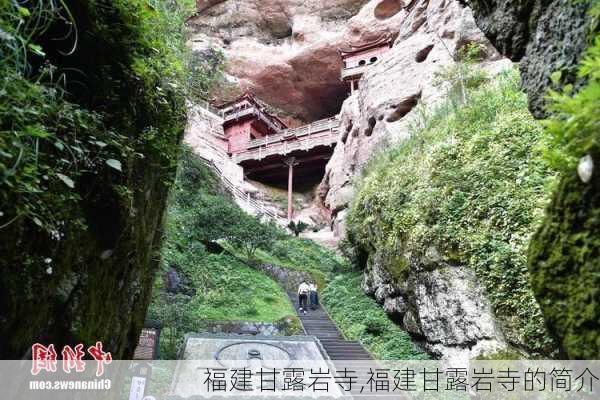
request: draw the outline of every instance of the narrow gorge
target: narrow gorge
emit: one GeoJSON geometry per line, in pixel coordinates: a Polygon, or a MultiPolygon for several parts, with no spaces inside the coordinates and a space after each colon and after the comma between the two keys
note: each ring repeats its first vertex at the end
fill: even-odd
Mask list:
{"type": "Polygon", "coordinates": [[[0,176],[0,241],[2,245],[0,291],[0,358],[31,359],[33,344],[61,347],[102,342],[116,359],[190,360],[194,340],[282,341],[282,346],[315,346],[322,359],[439,360],[448,365],[478,360],[597,359],[600,354],[600,73],[599,2],[563,0],[219,0],[175,1],[115,0],[96,2],[61,1],[57,2],[10,2],[0,7],[0,176]],[[310,284],[313,309],[301,305],[304,284],[310,284]]]}

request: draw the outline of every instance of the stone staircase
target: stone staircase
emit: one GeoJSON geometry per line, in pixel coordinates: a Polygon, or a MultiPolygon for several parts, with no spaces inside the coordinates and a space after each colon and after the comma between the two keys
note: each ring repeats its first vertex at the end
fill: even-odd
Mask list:
{"type": "MultiPolygon", "coordinates": [[[[344,392],[344,399],[364,400],[391,399],[403,399],[407,397],[399,393],[383,392],[376,393],[369,390],[370,384],[368,379],[370,370],[374,370],[380,367],[373,358],[358,341],[350,341],[345,339],[324,309],[320,307],[316,310],[309,310],[306,315],[298,313],[306,334],[318,338],[323,348],[338,370],[346,367],[355,372],[358,377],[349,390],[344,392]]],[[[296,293],[287,293],[296,310],[299,308],[298,299],[296,293]]],[[[393,388],[393,382],[389,386],[393,388]]]]}
{"type": "MultiPolygon", "coordinates": [[[[347,341],[321,306],[316,310],[309,310],[306,315],[300,313],[298,314],[306,334],[318,338],[330,359],[335,360],[374,360],[371,356],[358,341],[347,341]]],[[[296,293],[289,293],[290,300],[297,311],[299,306],[296,293]]]]}

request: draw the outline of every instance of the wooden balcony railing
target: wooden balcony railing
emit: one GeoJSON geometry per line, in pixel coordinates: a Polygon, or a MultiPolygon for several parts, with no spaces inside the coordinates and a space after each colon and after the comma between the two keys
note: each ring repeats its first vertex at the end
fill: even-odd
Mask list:
{"type": "Polygon", "coordinates": [[[258,148],[258,147],[271,145],[294,138],[300,138],[304,136],[316,134],[325,131],[336,129],[339,127],[339,120],[335,117],[320,120],[297,128],[287,129],[276,135],[268,135],[262,138],[251,140],[248,144],[248,149],[258,148]]]}
{"type": "Polygon", "coordinates": [[[266,157],[277,154],[285,155],[297,150],[309,150],[312,148],[319,146],[331,146],[337,142],[338,133],[337,129],[332,129],[331,131],[321,132],[321,134],[313,135],[302,138],[304,139],[293,141],[281,141],[277,143],[272,143],[267,146],[263,146],[240,153],[235,154],[232,156],[232,160],[237,163],[248,160],[260,160],[266,157]]]}
{"type": "Polygon", "coordinates": [[[347,68],[342,68],[341,73],[341,80],[344,80],[350,77],[361,75],[365,72],[371,64],[365,64],[367,65],[358,66],[347,68]]]}

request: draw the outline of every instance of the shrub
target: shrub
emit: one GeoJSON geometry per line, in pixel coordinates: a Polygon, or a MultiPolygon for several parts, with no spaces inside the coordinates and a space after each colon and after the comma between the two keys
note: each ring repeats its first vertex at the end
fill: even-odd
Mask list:
{"type": "Polygon", "coordinates": [[[359,340],[376,359],[392,359],[396,360],[409,359],[426,359],[428,355],[415,346],[408,334],[390,320],[380,306],[375,300],[365,295],[361,287],[361,275],[358,271],[339,275],[328,284],[322,295],[322,301],[335,323],[349,340],[359,340]]]}
{"type": "Polygon", "coordinates": [[[297,237],[308,228],[308,226],[305,222],[301,221],[296,222],[292,221],[288,222],[288,227],[293,234],[297,237]]]}
{"type": "Polygon", "coordinates": [[[365,332],[372,335],[376,336],[380,336],[385,331],[388,321],[381,316],[368,315],[365,319],[363,323],[365,326],[365,332]]]}
{"type": "MultiPolygon", "coordinates": [[[[277,321],[292,314],[293,310],[286,294],[273,280],[227,254],[210,254],[202,242],[223,239],[231,239],[244,225],[239,222],[249,218],[252,224],[259,222],[243,213],[230,197],[224,194],[218,177],[188,148],[184,147],[175,184],[170,196],[165,238],[161,251],[162,260],[161,273],[155,280],[152,301],[147,315],[148,319],[160,321],[167,328],[161,338],[161,358],[175,357],[181,346],[184,334],[200,329],[202,321],[213,320],[246,320],[270,322],[277,321]],[[181,290],[190,296],[179,294],[172,295],[165,292],[163,274],[171,267],[175,268],[188,287],[181,290]]],[[[251,226],[252,232],[258,232],[256,226],[251,226]]],[[[296,329],[292,320],[290,330],[296,329]]]]}
{"type": "Polygon", "coordinates": [[[445,263],[465,265],[473,269],[486,290],[494,310],[509,340],[527,347],[535,354],[550,354],[554,348],[546,330],[540,308],[533,295],[526,267],[526,250],[528,241],[540,219],[552,176],[541,156],[539,148],[542,141],[542,129],[527,111],[525,96],[519,91],[519,75],[512,72],[498,77],[491,83],[469,92],[467,103],[439,119],[378,159],[360,183],[348,217],[348,238],[359,253],[378,252],[388,270],[401,282],[403,275],[410,272],[410,265],[424,259],[429,248],[436,247],[445,263]],[[412,260],[404,259],[409,254],[412,260]]]}
{"type": "Polygon", "coordinates": [[[157,265],[155,250],[160,241],[161,223],[168,190],[174,177],[179,145],[185,125],[186,59],[184,20],[187,9],[175,1],[118,0],[105,2],[64,0],[46,1],[0,1],[0,209],[0,241],[4,250],[0,266],[4,272],[0,278],[2,336],[12,338],[0,351],[7,358],[23,355],[30,344],[42,336],[57,346],[67,343],[105,341],[116,359],[130,356],[133,350],[130,333],[139,328],[148,302],[150,285],[157,265]],[[124,306],[118,311],[113,307],[100,307],[100,300],[124,306]],[[22,324],[22,315],[37,315],[27,324],[22,324]]]}

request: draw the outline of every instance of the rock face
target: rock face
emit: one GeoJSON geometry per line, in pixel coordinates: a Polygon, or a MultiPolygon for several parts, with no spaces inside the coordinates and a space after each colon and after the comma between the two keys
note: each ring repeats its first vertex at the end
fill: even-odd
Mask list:
{"type": "Polygon", "coordinates": [[[222,334],[233,335],[231,334],[248,335],[275,336],[288,336],[303,333],[300,326],[293,316],[282,319],[274,323],[243,321],[212,321],[206,322],[201,331],[216,334],[222,334]]]}
{"type": "Polygon", "coordinates": [[[529,99],[531,112],[538,117],[544,117],[543,101],[550,83],[550,75],[556,71],[563,71],[563,83],[574,83],[576,67],[586,46],[589,19],[586,15],[590,2],[575,2],[568,0],[533,0],[521,1],[499,0],[466,0],[472,8],[478,25],[498,50],[515,61],[520,61],[523,85],[529,99]]]}
{"type": "Polygon", "coordinates": [[[528,260],[532,284],[550,330],[557,339],[563,355],[571,359],[597,359],[600,354],[600,309],[597,305],[599,296],[597,289],[600,285],[600,205],[600,174],[595,174],[589,183],[582,182],[576,173],[563,177],[546,214],[543,224],[531,241],[528,260]]]}
{"type": "Polygon", "coordinates": [[[274,265],[268,264],[262,264],[255,267],[259,270],[263,272],[281,285],[287,293],[295,293],[299,285],[303,282],[309,282],[314,280],[308,272],[294,271],[274,265]]]}
{"type": "Polygon", "coordinates": [[[501,331],[496,325],[492,311],[483,291],[472,271],[465,267],[448,265],[429,270],[418,264],[411,265],[409,276],[398,285],[377,257],[370,257],[363,281],[363,288],[365,292],[372,295],[381,303],[390,317],[399,323],[415,338],[420,341],[428,352],[438,358],[467,363],[469,359],[482,354],[494,353],[506,349],[507,345],[501,331]]]}
{"type": "Polygon", "coordinates": [[[193,48],[199,51],[212,46],[223,51],[226,57],[226,68],[230,82],[235,85],[234,92],[250,89],[261,99],[288,114],[301,120],[314,120],[338,113],[341,105],[348,93],[349,87],[340,80],[341,61],[338,52],[338,47],[346,47],[348,42],[357,43],[374,38],[385,32],[396,32],[415,2],[350,0],[320,1],[279,0],[259,1],[231,0],[209,7],[190,20],[190,24],[197,32],[192,42],[193,48]]]}
{"type": "MultiPolygon", "coordinates": [[[[24,163],[27,155],[19,155],[20,165],[33,180],[62,171],[70,176],[67,192],[51,181],[42,188],[6,185],[2,179],[2,215],[13,211],[15,204],[30,204],[25,196],[29,193],[48,205],[47,212],[34,214],[49,224],[42,226],[38,219],[20,218],[0,229],[1,254],[0,263],[0,359],[30,359],[33,343],[53,344],[59,355],[64,346],[82,343],[86,347],[100,341],[114,359],[129,359],[133,356],[144,321],[159,260],[166,200],[175,175],[175,165],[185,124],[185,101],[183,90],[166,89],[170,85],[181,88],[184,83],[173,80],[179,67],[170,63],[174,56],[169,49],[177,47],[177,32],[172,32],[175,39],[141,28],[157,24],[157,13],[149,13],[143,3],[89,2],[66,0],[58,7],[51,5],[30,8],[31,19],[44,18],[44,28],[30,30],[40,35],[29,38],[47,55],[34,61],[63,72],[65,85],[52,83],[52,92],[60,88],[64,95],[39,98],[49,87],[24,90],[9,101],[17,105],[22,101],[29,114],[27,120],[45,140],[36,151],[35,169],[24,163]],[[127,149],[119,156],[118,171],[106,164],[102,155],[91,148],[91,138],[99,147],[127,149]],[[71,154],[65,170],[58,168],[64,154],[47,149],[53,142],[69,148],[88,155],[80,159],[71,154]],[[67,52],[74,35],[56,35],[73,29],[78,28],[77,45],[67,52]],[[46,109],[57,109],[55,126],[51,124],[46,109]],[[43,153],[57,162],[42,168],[43,153]],[[94,121],[103,122],[101,127],[84,116],[94,111],[94,121]],[[73,125],[66,120],[80,120],[82,125],[73,125]],[[68,23],[62,14],[66,8],[70,17],[68,23]],[[136,65],[144,65],[143,74],[136,65]],[[58,103],[58,97],[70,103],[58,103]]],[[[2,139],[26,135],[18,130],[17,119],[2,117],[2,139]]],[[[37,79],[38,72],[33,65],[26,75],[36,84],[45,80],[37,79]]],[[[21,175],[15,162],[12,174],[21,175]]],[[[11,148],[2,146],[4,157],[11,148]]]]}
{"type": "MultiPolygon", "coordinates": [[[[597,174],[586,175],[585,167],[580,164],[579,175],[573,170],[564,172],[542,224],[530,243],[528,261],[533,289],[542,309],[548,328],[557,340],[563,357],[578,359],[596,359],[600,354],[600,343],[598,332],[598,288],[600,217],[600,186],[597,174]]],[[[514,60],[521,60],[522,79],[529,98],[531,112],[538,117],[544,117],[543,98],[550,84],[550,75],[556,71],[563,71],[561,85],[576,82],[574,75],[587,43],[590,20],[586,15],[588,7],[595,2],[573,2],[566,0],[552,0],[548,1],[532,0],[521,2],[498,0],[487,1],[469,0],[479,25],[497,47],[514,60]]],[[[597,148],[588,157],[596,163],[600,159],[597,148]]]]}
{"type": "Polygon", "coordinates": [[[446,96],[446,90],[435,85],[435,76],[445,67],[454,63],[453,59],[461,48],[471,43],[478,43],[486,47],[485,64],[490,72],[510,66],[510,62],[502,59],[476,26],[470,10],[455,1],[427,1],[417,1],[409,11],[397,18],[399,23],[397,27],[399,34],[393,48],[368,70],[359,82],[360,90],[344,102],[340,116],[342,133],[330,162],[327,166],[321,193],[324,203],[332,211],[333,229],[338,237],[343,237],[345,211],[354,193],[352,181],[358,175],[371,156],[379,150],[395,142],[407,138],[418,122],[419,112],[433,107],[446,96]]]}
{"type": "MultiPolygon", "coordinates": [[[[453,64],[458,52],[470,43],[480,44],[484,50],[484,65],[491,73],[513,65],[495,50],[476,25],[470,9],[454,0],[412,0],[337,1],[326,6],[310,0],[303,2],[274,0],[261,3],[262,11],[258,14],[256,2],[229,1],[210,8],[193,19],[192,24],[199,32],[194,43],[198,50],[211,45],[221,47],[226,56],[229,79],[243,88],[251,88],[262,99],[300,119],[314,119],[340,112],[341,134],[317,194],[333,216],[332,228],[339,239],[345,235],[344,220],[348,205],[354,195],[353,181],[378,149],[407,138],[418,122],[421,110],[434,107],[447,95],[447,88],[434,85],[436,73],[453,64]],[[376,37],[383,32],[397,35],[393,48],[372,65],[359,82],[359,90],[348,98],[348,88],[339,81],[340,59],[336,49],[350,42],[359,43],[376,37]]],[[[474,275],[464,266],[444,266],[431,271],[419,266],[403,285],[392,284],[390,274],[374,256],[370,258],[364,281],[364,289],[382,303],[388,314],[409,331],[435,356],[455,360],[505,349],[506,343],[501,331],[497,328],[488,302],[474,275]]],[[[277,280],[288,282],[290,278],[271,266],[261,266],[263,270],[277,280]]]]}

